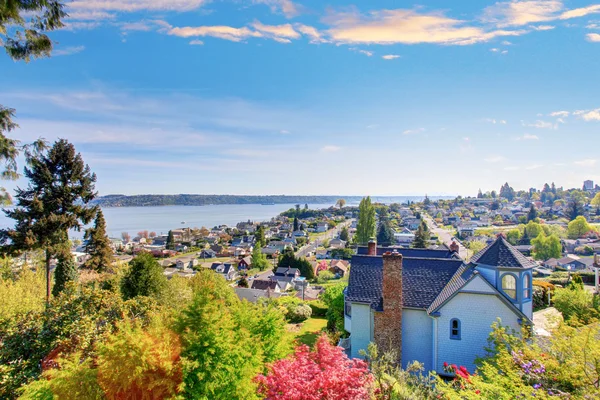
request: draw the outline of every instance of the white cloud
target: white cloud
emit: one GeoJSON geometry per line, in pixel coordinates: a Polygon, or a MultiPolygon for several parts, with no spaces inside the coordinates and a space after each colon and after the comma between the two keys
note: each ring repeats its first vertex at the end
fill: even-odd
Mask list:
{"type": "Polygon", "coordinates": [[[411,129],[403,131],[403,134],[406,135],[417,134],[425,131],[425,128],[419,128],[415,129],[411,129]]]}
{"type": "Polygon", "coordinates": [[[390,60],[396,59],[401,57],[400,55],[390,54],[386,55],[383,55],[381,59],[390,60]]]}
{"type": "Polygon", "coordinates": [[[301,33],[311,39],[311,43],[322,43],[327,41],[323,38],[321,33],[315,28],[314,27],[302,24],[294,24],[294,27],[301,33]]]}
{"type": "Polygon", "coordinates": [[[532,164],[534,165],[530,165],[526,167],[525,166],[525,170],[533,170],[538,169],[544,166],[541,164],[532,164]]]}
{"type": "Polygon", "coordinates": [[[487,118],[483,121],[493,124],[503,124],[503,125],[507,124],[507,121],[505,120],[499,120],[492,118],[487,118]]]}
{"type": "Polygon", "coordinates": [[[539,129],[557,129],[557,125],[550,122],[539,120],[538,120],[531,124],[522,123],[523,126],[529,127],[533,127],[539,129]]]}
{"type": "Polygon", "coordinates": [[[501,51],[497,48],[491,48],[490,51],[493,52],[498,52],[501,51]]]}
{"type": "Polygon", "coordinates": [[[518,31],[508,30],[489,30],[476,26],[471,26],[465,21],[446,17],[442,12],[420,13],[414,10],[403,9],[371,11],[368,15],[361,14],[355,10],[341,13],[331,13],[324,21],[332,26],[327,32],[335,42],[342,43],[388,44],[399,43],[407,44],[428,43],[433,43],[451,45],[465,45],[488,41],[498,36],[517,36],[527,32],[523,30],[518,31]]]}
{"type": "Polygon", "coordinates": [[[334,152],[338,152],[341,148],[339,146],[331,145],[327,145],[319,149],[323,152],[330,153],[334,152]]]}
{"type": "Polygon", "coordinates": [[[291,18],[296,16],[300,14],[300,7],[295,3],[290,0],[252,0],[256,4],[264,4],[270,7],[272,12],[276,13],[280,13],[284,14],[287,18],[291,18]]]}
{"type": "Polygon", "coordinates": [[[494,156],[490,156],[484,159],[485,162],[490,163],[497,163],[505,160],[506,158],[502,156],[496,155],[494,156]]]}
{"type": "Polygon", "coordinates": [[[365,55],[369,57],[373,56],[374,53],[371,51],[361,49],[353,47],[350,47],[349,50],[352,51],[365,55]]]}
{"type": "Polygon", "coordinates": [[[508,50],[504,50],[500,53],[503,55],[508,54],[508,50]]]}
{"type": "Polygon", "coordinates": [[[255,21],[250,25],[255,29],[260,32],[266,37],[274,38],[275,40],[280,39],[296,39],[300,37],[300,33],[293,29],[292,25],[288,24],[278,25],[265,25],[258,21],[255,21]]]}
{"type": "Polygon", "coordinates": [[[260,32],[254,31],[246,27],[238,28],[227,26],[200,26],[198,27],[175,27],[168,31],[170,35],[172,35],[186,38],[191,37],[208,36],[236,42],[239,42],[250,37],[264,37],[260,32]]]}
{"type": "Polygon", "coordinates": [[[509,41],[505,40],[501,42],[502,45],[507,46],[513,45],[513,43],[509,41]]]}
{"type": "Polygon", "coordinates": [[[592,110],[584,113],[582,114],[582,118],[586,121],[600,121],[600,108],[598,109],[592,110]]]}
{"type": "Polygon", "coordinates": [[[279,133],[282,134],[286,134],[284,135],[290,134],[290,131],[286,130],[280,130],[279,133]]]}
{"type": "Polygon", "coordinates": [[[558,117],[565,118],[569,116],[570,114],[570,112],[568,111],[557,111],[550,113],[549,116],[554,117],[558,117]]]}
{"type": "Polygon", "coordinates": [[[68,16],[67,20],[79,20],[83,21],[90,20],[94,21],[99,20],[114,19],[116,16],[116,14],[104,11],[90,10],[82,10],[78,11],[68,11],[68,16]]]}
{"type": "Polygon", "coordinates": [[[562,14],[558,17],[563,20],[568,19],[582,17],[591,14],[600,13],[600,5],[592,5],[585,7],[566,11],[562,14]]]}
{"type": "Polygon", "coordinates": [[[532,26],[531,28],[537,31],[546,31],[555,29],[555,26],[549,25],[541,25],[537,26],[532,26]]]}
{"type": "Polygon", "coordinates": [[[527,134],[527,133],[515,139],[518,140],[539,140],[539,138],[537,135],[527,134]]]}
{"type": "Polygon", "coordinates": [[[193,40],[188,43],[191,45],[204,45],[204,42],[201,40],[196,40],[198,39],[194,40],[193,40]]]}
{"type": "Polygon", "coordinates": [[[586,35],[586,39],[591,42],[600,42],[600,34],[596,33],[590,33],[586,35]]]}
{"type": "Polygon", "coordinates": [[[521,1],[499,2],[484,9],[484,14],[482,19],[486,22],[493,23],[500,27],[520,26],[540,22],[549,21],[558,17],[557,13],[563,10],[563,5],[561,1],[557,0],[536,0],[532,1],[521,1]]]}
{"type": "Polygon", "coordinates": [[[67,47],[60,49],[55,49],[52,53],[53,56],[66,56],[76,54],[81,52],[85,50],[85,46],[81,45],[83,46],[73,46],[67,47]]]}
{"type": "Polygon", "coordinates": [[[575,161],[574,164],[576,165],[586,167],[592,167],[596,165],[597,164],[597,160],[595,159],[583,159],[585,160],[575,161]]]}

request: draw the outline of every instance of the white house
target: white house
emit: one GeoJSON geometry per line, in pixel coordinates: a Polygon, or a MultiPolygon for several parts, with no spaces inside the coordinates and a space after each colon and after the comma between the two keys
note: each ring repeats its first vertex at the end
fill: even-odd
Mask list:
{"type": "Polygon", "coordinates": [[[391,347],[399,353],[399,360],[404,368],[414,360],[424,364],[425,370],[444,374],[443,363],[462,365],[472,372],[475,368],[474,361],[479,356],[484,356],[491,325],[499,319],[502,324],[519,331],[523,324],[532,325],[532,269],[536,266],[500,236],[473,258],[471,264],[465,264],[456,254],[449,251],[444,255],[442,251],[394,248],[381,255],[386,249],[378,248],[372,242],[366,255],[360,253],[352,258],[349,283],[345,293],[345,329],[350,333],[349,350],[352,357],[359,357],[359,352],[372,341],[385,350],[391,347]]]}

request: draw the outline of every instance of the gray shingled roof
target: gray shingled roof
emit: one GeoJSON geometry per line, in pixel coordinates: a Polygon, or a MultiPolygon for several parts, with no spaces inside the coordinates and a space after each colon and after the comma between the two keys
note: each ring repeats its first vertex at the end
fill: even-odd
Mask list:
{"type": "Polygon", "coordinates": [[[430,313],[434,312],[435,310],[447,300],[454,295],[455,292],[461,289],[476,272],[473,265],[462,265],[455,273],[454,275],[431,305],[428,307],[427,312],[430,313]]]}
{"type": "MultiPolygon", "coordinates": [[[[381,256],[386,252],[391,252],[396,251],[401,254],[405,257],[416,258],[436,258],[440,259],[445,258],[451,258],[456,257],[456,254],[448,249],[423,249],[415,248],[393,247],[381,247],[377,246],[377,255],[381,256]]],[[[357,255],[368,255],[368,247],[364,246],[357,246],[357,255]]]]}
{"type": "MultiPolygon", "coordinates": [[[[461,259],[417,258],[405,257],[403,261],[403,307],[428,308],[444,288],[463,263],[461,259]]],[[[375,310],[382,311],[382,283],[383,257],[377,257],[357,255],[352,257],[349,282],[346,294],[348,301],[370,304],[375,310]]]]}
{"type": "Polygon", "coordinates": [[[537,266],[534,262],[528,259],[505,239],[503,236],[499,236],[496,240],[475,255],[471,260],[472,263],[483,264],[497,267],[518,268],[533,268],[537,266]]]}

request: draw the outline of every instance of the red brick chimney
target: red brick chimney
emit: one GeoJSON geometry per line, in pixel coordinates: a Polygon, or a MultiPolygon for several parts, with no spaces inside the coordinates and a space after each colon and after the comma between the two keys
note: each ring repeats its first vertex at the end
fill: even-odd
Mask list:
{"type": "Polygon", "coordinates": [[[377,254],[377,244],[374,238],[371,238],[368,243],[368,255],[371,256],[376,256],[377,254]]]}
{"type": "Polygon", "coordinates": [[[403,256],[395,251],[392,253],[387,251],[383,256],[383,311],[375,313],[374,324],[374,340],[377,345],[380,352],[392,351],[396,353],[398,365],[401,363],[402,351],[402,318],[403,296],[402,274],[403,266],[403,256]]]}

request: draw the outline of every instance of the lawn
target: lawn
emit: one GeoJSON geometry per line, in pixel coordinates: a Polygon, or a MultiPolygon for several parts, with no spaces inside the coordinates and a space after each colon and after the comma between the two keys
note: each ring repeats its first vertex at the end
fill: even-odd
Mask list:
{"type": "Polygon", "coordinates": [[[327,324],[327,319],[323,317],[312,317],[302,323],[291,325],[290,329],[295,337],[299,343],[307,345],[311,347],[315,344],[316,340],[320,335],[322,331],[326,328],[327,324]]]}

